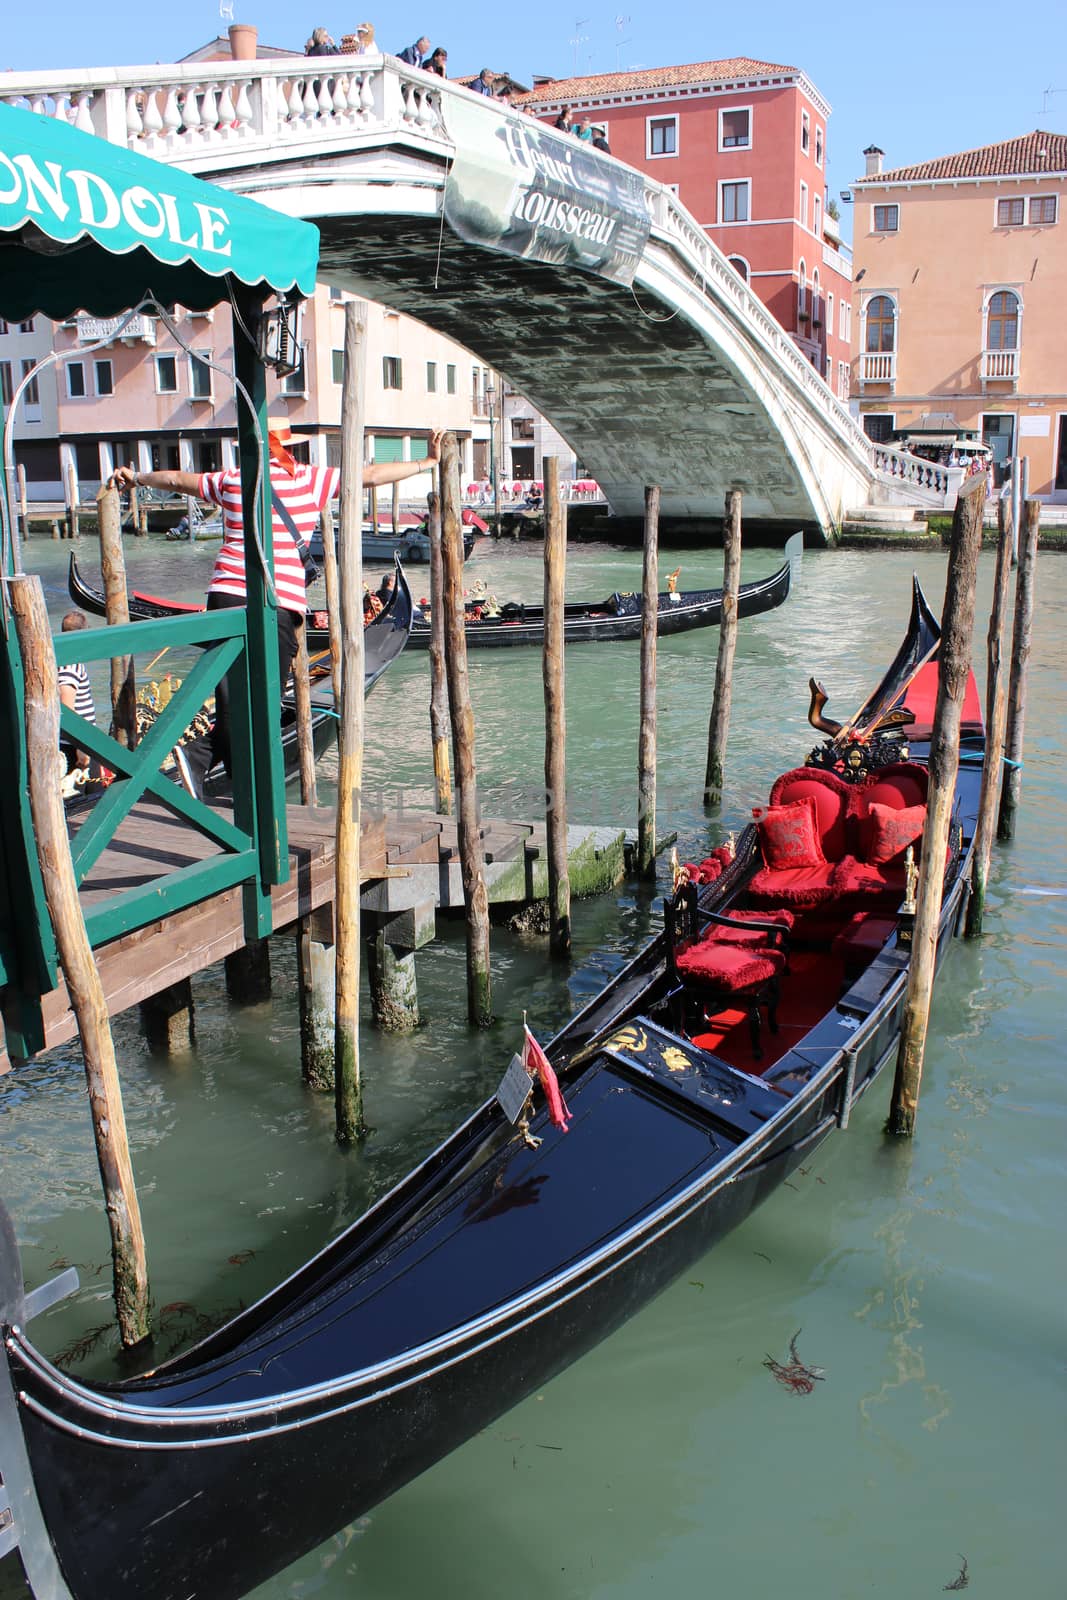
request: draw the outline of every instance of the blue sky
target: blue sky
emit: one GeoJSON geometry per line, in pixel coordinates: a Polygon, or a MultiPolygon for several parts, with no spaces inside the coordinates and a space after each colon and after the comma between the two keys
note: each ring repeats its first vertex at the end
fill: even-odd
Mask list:
{"type": "MultiPolygon", "coordinates": [[[[233,0],[234,20],[257,23],[263,43],[300,49],[313,27],[322,24],[337,38],[365,17],[375,23],[380,44],[395,52],[423,32],[448,49],[450,69],[458,75],[488,65],[528,82],[534,73],[565,75],[745,56],[802,68],[831,105],[828,183],[835,196],[865,169],[861,150],[872,141],[884,148],[887,166],[898,166],[1040,130],[1067,130],[1067,28],[1062,0],[1031,0],[1013,12],[983,0],[960,7],[900,0],[877,17],[858,5],[824,9],[790,0],[764,0],[755,12],[732,15],[698,0],[677,0],[656,7],[633,0],[543,0],[535,7],[409,3],[355,10],[334,0],[307,0],[309,11],[275,0],[233,0]],[[1011,41],[1012,17],[1024,25],[1024,37],[1011,41]]],[[[188,0],[174,11],[137,0],[109,0],[105,6],[87,6],[80,0],[47,0],[42,6],[9,5],[0,48],[0,65],[17,71],[174,60],[227,27],[217,0],[188,0]]]]}

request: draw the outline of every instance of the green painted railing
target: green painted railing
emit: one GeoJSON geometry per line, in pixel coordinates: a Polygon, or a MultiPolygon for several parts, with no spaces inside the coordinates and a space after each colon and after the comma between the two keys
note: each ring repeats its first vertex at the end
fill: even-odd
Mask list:
{"type": "MultiPolygon", "coordinates": [[[[132,752],[64,705],[61,711],[61,732],[116,775],[90,809],[72,837],[72,856],[79,885],[85,882],[139,800],[154,798],[216,847],[208,858],[166,871],[145,884],[118,891],[85,909],[86,925],[94,947],[235,885],[246,883],[245,909],[246,937],[261,937],[271,931],[268,883],[278,874],[264,874],[257,806],[257,763],[254,757],[251,676],[248,669],[248,613],[238,608],[56,635],[54,645],[58,665],[192,646],[202,647],[203,653],[132,752]],[[229,674],[233,804],[233,820],[190,795],[160,768],[224,674],[229,674]]],[[[280,741],[275,713],[274,741],[280,741]]]]}

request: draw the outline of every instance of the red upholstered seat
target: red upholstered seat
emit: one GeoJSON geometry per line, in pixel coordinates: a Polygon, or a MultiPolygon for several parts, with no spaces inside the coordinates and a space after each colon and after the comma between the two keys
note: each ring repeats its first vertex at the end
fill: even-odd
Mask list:
{"type": "Polygon", "coordinates": [[[880,915],[865,910],[856,912],[834,939],[832,945],[832,954],[839,957],[845,962],[846,972],[852,974],[863,970],[885,945],[893,934],[897,924],[894,917],[880,915]]]}
{"type": "Polygon", "coordinates": [[[710,940],[702,940],[677,953],[676,965],[683,978],[709,984],[729,995],[734,995],[766,983],[785,969],[786,957],[781,950],[710,940]]]}
{"type": "Polygon", "coordinates": [[[775,807],[792,804],[810,797],[815,807],[818,832],[824,857],[831,862],[840,859],[848,849],[847,819],[853,794],[852,788],[834,774],[820,768],[804,767],[789,771],[777,779],[770,793],[770,804],[775,807]]]}
{"type": "MultiPolygon", "coordinates": [[[[773,905],[785,906],[795,911],[810,909],[833,897],[832,878],[837,862],[827,862],[820,866],[784,869],[760,868],[748,884],[748,897],[755,908],[773,905]]],[[[762,915],[761,909],[757,909],[756,915],[762,915]]]]}

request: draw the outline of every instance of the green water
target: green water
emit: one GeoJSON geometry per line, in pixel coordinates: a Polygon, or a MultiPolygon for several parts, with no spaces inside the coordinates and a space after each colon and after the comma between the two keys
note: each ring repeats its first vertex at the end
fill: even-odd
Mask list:
{"type": "MultiPolygon", "coordinates": [[[[533,1600],[794,1596],[823,1600],[937,1595],[967,1560],[974,1595],[1056,1600],[1064,1593],[1064,1050],[1061,1042],[1067,923],[1063,725],[1067,563],[1053,555],[1041,560],[1019,839],[995,854],[984,941],[953,948],[935,997],[916,1140],[888,1145],[880,1134],[890,1082],[885,1076],[840,1135],[749,1221],[618,1334],[410,1486],[256,1592],[258,1600],[411,1600],[424,1596],[533,1600]],[[790,1395],[761,1364],[800,1329],[800,1355],[826,1371],[810,1397],[790,1395]]],[[[371,1139],[349,1156],[332,1144],[332,1107],[300,1084],[293,956],[286,940],[274,941],[275,994],[270,1006],[239,1012],[227,1006],[219,970],[195,980],[197,1051],[169,1062],[148,1053],[132,1014],[114,1026],[156,1300],[171,1341],[259,1295],[351,1219],[487,1093],[516,1045],[522,1007],[546,1036],[650,934],[656,917],[654,896],[632,889],[576,906],[574,963],[553,969],[539,943],[493,933],[495,1028],[483,1037],[465,1028],[462,930],[451,924],[417,962],[425,1027],[411,1040],[362,1039],[371,1139]]],[[[805,681],[815,671],[831,690],[830,716],[855,703],[901,637],[913,566],[939,609],[946,562],[939,554],[807,554],[801,586],[783,610],[741,625],[727,787],[720,823],[708,824],[699,803],[717,634],[711,630],[660,643],[659,819],[692,855],[743,822],[774,774],[809,749],[805,681]]],[[[71,1260],[82,1270],[80,1295],[33,1324],[36,1341],[52,1355],[111,1319],[108,1245],[77,1052],[70,1048],[0,1080],[0,1159],[31,1285],[71,1260]]],[[[638,646],[575,647],[567,657],[570,817],[578,822],[634,821],[638,646]]],[[[471,656],[479,773],[485,814],[533,815],[541,789],[542,723],[539,652],[471,656]]],[[[395,803],[426,805],[431,791],[425,654],[400,660],[368,702],[367,784],[395,803]]],[[[204,589],[214,550],[152,541],[129,550],[135,583],[189,596],[204,589]]],[[[640,584],[638,554],[589,545],[570,552],[568,593],[588,597],[640,584]]],[[[481,548],[471,565],[505,599],[540,594],[540,547],[481,548]]],[[[682,562],[682,588],[719,581],[721,557],[664,552],[664,571],[682,562]]],[[[30,546],[58,614],[68,546],[30,546]]],[[[115,1371],[107,1335],[71,1370],[88,1378],[115,1371]]],[[[982,654],[993,562],[983,557],[975,653],[982,654]]],[[[745,577],[771,571],[779,557],[760,550],[746,556],[745,577]]]]}

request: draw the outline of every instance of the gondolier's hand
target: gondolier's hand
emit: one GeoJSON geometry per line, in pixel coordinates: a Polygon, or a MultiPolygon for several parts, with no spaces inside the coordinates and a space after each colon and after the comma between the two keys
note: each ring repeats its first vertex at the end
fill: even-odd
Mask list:
{"type": "Polygon", "coordinates": [[[444,430],[433,430],[430,435],[428,443],[428,452],[422,466],[436,465],[440,460],[444,430]]]}
{"type": "Polygon", "coordinates": [[[118,466],[113,472],[109,481],[109,486],[122,490],[130,489],[136,482],[137,474],[132,465],[118,466]]]}

